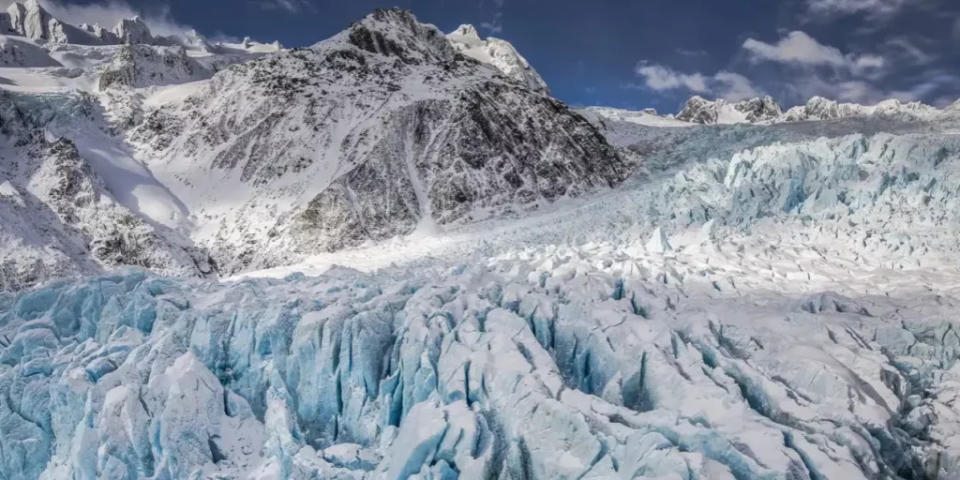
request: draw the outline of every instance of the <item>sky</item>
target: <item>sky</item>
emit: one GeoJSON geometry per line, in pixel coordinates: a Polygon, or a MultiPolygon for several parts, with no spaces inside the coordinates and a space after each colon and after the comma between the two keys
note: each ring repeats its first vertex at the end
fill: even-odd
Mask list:
{"type": "Polygon", "coordinates": [[[54,14],[72,23],[95,22],[111,26],[119,17],[140,14],[154,29],[170,33],[192,28],[213,39],[239,39],[247,36],[262,41],[279,41],[287,47],[308,46],[340,31],[375,8],[397,6],[412,10],[419,19],[449,33],[462,23],[474,24],[482,35],[506,39],[515,45],[545,79],[556,97],[572,105],[601,105],[635,109],[651,107],[663,112],[676,112],[691,95],[738,100],[768,93],[785,106],[799,105],[815,94],[838,100],[871,104],[889,97],[944,106],[960,97],[960,0],[385,0],[42,0],[54,14]]]}

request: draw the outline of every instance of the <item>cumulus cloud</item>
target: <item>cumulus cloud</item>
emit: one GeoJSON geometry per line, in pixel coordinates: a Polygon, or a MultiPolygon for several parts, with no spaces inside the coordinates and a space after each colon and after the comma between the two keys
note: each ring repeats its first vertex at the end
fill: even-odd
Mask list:
{"type": "Polygon", "coordinates": [[[666,66],[642,61],[635,69],[636,74],[644,79],[643,87],[658,92],[672,90],[682,90],[699,94],[707,94],[733,101],[737,101],[762,95],[762,91],[758,88],[745,76],[733,72],[721,71],[713,75],[705,75],[701,73],[680,73],[666,66]]]}
{"type": "Polygon", "coordinates": [[[893,66],[929,64],[935,58],[907,38],[892,38],[877,47],[883,54],[863,53],[846,53],[835,47],[823,44],[802,31],[793,31],[772,44],[749,38],[741,45],[747,62],[733,64],[749,70],[723,70],[711,75],[698,72],[681,72],[665,65],[641,62],[635,67],[635,72],[643,81],[639,87],[658,92],[681,91],[737,101],[773,92],[787,103],[802,103],[812,96],[823,96],[842,101],[870,104],[890,98],[896,98],[905,101],[931,101],[943,103],[939,98],[955,90],[956,78],[951,72],[925,69],[912,78],[905,78],[902,72],[893,70],[893,66]]]}
{"type": "Polygon", "coordinates": [[[656,91],[675,90],[673,89],[684,88],[693,92],[704,93],[708,92],[706,77],[700,73],[688,74],[679,73],[668,67],[660,65],[642,62],[636,66],[635,72],[639,75],[644,78],[646,86],[650,89],[656,91]]]}
{"type": "Polygon", "coordinates": [[[845,54],[835,47],[822,44],[804,32],[800,31],[792,31],[773,45],[750,37],[742,44],[742,48],[748,52],[752,61],[757,62],[766,61],[778,63],[808,66],[829,66],[840,69],[845,69],[856,74],[879,70],[885,66],[885,59],[879,55],[867,54],[860,55],[850,54],[845,54]]]}

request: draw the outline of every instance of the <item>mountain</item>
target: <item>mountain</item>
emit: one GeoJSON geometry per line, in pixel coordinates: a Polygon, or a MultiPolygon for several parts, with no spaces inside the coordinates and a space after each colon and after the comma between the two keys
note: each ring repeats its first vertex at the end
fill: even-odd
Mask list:
{"type": "MultiPolygon", "coordinates": [[[[3,137],[17,139],[20,149],[0,152],[0,172],[4,193],[0,198],[0,237],[4,246],[0,249],[0,288],[7,290],[42,282],[52,277],[68,277],[104,271],[108,268],[123,265],[137,265],[171,275],[207,275],[215,273],[208,256],[175,233],[148,221],[119,202],[109,190],[104,181],[87,160],[81,156],[75,143],[64,138],[48,139],[42,133],[43,114],[27,98],[0,91],[0,117],[3,121],[3,137]]],[[[98,114],[91,97],[83,96],[77,99],[61,99],[73,122],[80,119],[93,120],[98,114]]]]}
{"type": "Polygon", "coordinates": [[[113,29],[108,29],[98,25],[83,24],[75,26],[56,18],[47,11],[38,0],[26,0],[11,3],[6,12],[0,14],[0,35],[16,36],[53,45],[86,45],[90,46],[101,45],[144,44],[165,46],[180,45],[186,40],[177,36],[166,37],[153,35],[145,22],[139,17],[121,19],[113,29]]]}
{"type": "MultiPolygon", "coordinates": [[[[125,46],[69,45],[71,66],[84,59],[63,81],[64,69],[24,71],[14,109],[33,103],[42,107],[33,124],[12,136],[11,157],[25,156],[55,140],[76,145],[76,155],[103,181],[105,198],[110,196],[159,238],[150,242],[158,258],[131,262],[166,272],[193,275],[225,274],[292,263],[304,257],[422,231],[444,230],[499,217],[523,215],[560,200],[615,186],[631,175],[635,166],[611,147],[591,123],[516,73],[499,53],[480,61],[460,51],[449,37],[402,10],[378,10],[339,34],[312,47],[282,51],[249,41],[236,45],[211,45],[199,39],[175,47],[144,44],[151,37],[138,20],[124,21],[115,32],[125,46]],[[95,114],[75,119],[51,103],[51,93],[35,90],[55,78],[56,95],[87,106],[95,114]],[[65,83],[88,93],[59,89],[65,83]]],[[[89,246],[57,257],[58,270],[85,272],[91,263],[108,267],[114,263],[91,253],[91,239],[81,236],[73,242],[89,246]]],[[[18,262],[17,276],[28,285],[48,277],[18,262]]],[[[489,43],[497,52],[516,52],[503,41],[489,43]]],[[[12,183],[20,192],[30,180],[29,172],[12,183]]],[[[11,248],[6,259],[12,263],[18,249],[11,248]]],[[[511,62],[526,62],[517,54],[511,62]]],[[[126,223],[115,227],[125,233],[126,223]]]]}
{"type": "Polygon", "coordinates": [[[769,96],[755,98],[738,102],[728,102],[721,99],[709,101],[697,96],[690,98],[681,111],[676,115],[676,119],[692,123],[705,124],[755,123],[774,120],[780,117],[782,113],[780,106],[769,96]]]}
{"type": "Polygon", "coordinates": [[[193,235],[199,245],[216,249],[220,268],[229,272],[288,263],[296,258],[411,233],[417,228],[439,228],[528,211],[555,200],[618,184],[630,174],[632,167],[613,150],[591,124],[559,102],[496,69],[460,53],[435,27],[418,23],[410,13],[398,10],[379,10],[347,30],[308,49],[300,49],[223,69],[186,104],[166,105],[146,113],[146,122],[131,131],[130,141],[146,154],[143,160],[204,224],[193,235]],[[198,175],[214,180],[199,182],[198,175]]]}
{"type": "Polygon", "coordinates": [[[696,124],[706,125],[721,124],[767,124],[812,121],[837,120],[848,118],[882,118],[909,121],[922,121],[944,116],[951,111],[949,107],[943,110],[917,102],[904,103],[894,98],[868,106],[850,103],[841,103],[821,97],[813,97],[803,105],[793,107],[784,112],[775,100],[770,96],[758,97],[737,102],[729,102],[723,99],[709,100],[693,95],[676,115],[662,116],[648,110],[635,111],[597,107],[587,107],[581,110],[606,119],[652,126],[678,126],[696,124]]]}
{"type": "Polygon", "coordinates": [[[10,5],[5,14],[0,14],[0,30],[4,34],[21,36],[29,39],[58,44],[81,44],[90,45],[128,43],[149,43],[153,41],[145,24],[138,19],[124,20],[111,32],[97,26],[83,25],[79,27],[68,24],[54,17],[40,4],[39,0],[27,0],[23,2],[15,2],[10,5]]]}
{"type": "Polygon", "coordinates": [[[861,117],[879,116],[886,117],[899,117],[909,119],[925,119],[935,116],[940,113],[939,109],[917,102],[903,103],[895,99],[884,101],[872,106],[866,106],[849,103],[840,103],[820,97],[813,97],[804,105],[791,108],[778,120],[786,122],[796,121],[824,120],[861,117]]]}

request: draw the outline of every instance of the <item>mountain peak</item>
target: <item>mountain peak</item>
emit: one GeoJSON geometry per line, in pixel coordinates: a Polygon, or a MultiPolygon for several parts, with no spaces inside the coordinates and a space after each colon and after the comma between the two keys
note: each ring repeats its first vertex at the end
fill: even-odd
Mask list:
{"type": "Polygon", "coordinates": [[[145,22],[138,16],[120,21],[112,31],[106,29],[98,25],[83,24],[78,27],[64,22],[50,14],[38,0],[26,0],[22,2],[14,2],[8,8],[5,14],[0,14],[0,28],[5,32],[35,40],[61,44],[66,43],[92,45],[106,45],[122,43],[152,43],[154,38],[145,22]]]}
{"type": "Polygon", "coordinates": [[[445,37],[462,54],[484,63],[494,66],[507,76],[524,84],[529,88],[549,94],[547,84],[530,64],[516,49],[512,44],[504,40],[490,37],[486,39],[480,37],[474,26],[467,24],[463,24],[445,37]]]}
{"type": "Polygon", "coordinates": [[[778,103],[770,96],[756,97],[736,102],[730,102],[724,99],[708,100],[698,95],[693,95],[686,103],[684,107],[675,117],[679,120],[703,124],[732,123],[754,123],[774,120],[782,114],[782,110],[778,103]]]}
{"type": "Polygon", "coordinates": [[[358,22],[354,23],[345,33],[347,42],[363,50],[387,56],[399,57],[404,63],[415,64],[431,61],[446,61],[452,59],[455,52],[436,27],[432,25],[420,23],[410,11],[394,7],[387,9],[377,9],[358,22]]]}
{"type": "Polygon", "coordinates": [[[481,40],[479,35],[476,29],[473,25],[469,24],[462,24],[455,30],[448,35],[448,37],[462,37],[465,39],[474,39],[477,41],[481,40]]]}
{"type": "Polygon", "coordinates": [[[144,44],[151,43],[154,39],[149,28],[143,20],[138,15],[134,17],[120,20],[113,32],[118,38],[121,43],[130,44],[144,44]]]}

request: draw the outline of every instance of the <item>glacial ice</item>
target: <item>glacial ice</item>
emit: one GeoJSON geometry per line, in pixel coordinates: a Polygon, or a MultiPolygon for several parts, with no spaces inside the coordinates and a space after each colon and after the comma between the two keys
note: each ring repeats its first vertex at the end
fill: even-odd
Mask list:
{"type": "Polygon", "coordinates": [[[949,319],[956,306],[908,296],[854,298],[831,292],[722,295],[693,277],[684,282],[666,264],[662,273],[624,274],[653,257],[630,258],[621,251],[599,249],[588,255],[566,246],[450,266],[443,262],[366,274],[340,267],[322,276],[221,283],[168,279],[135,270],[77,282],[60,282],[16,295],[0,295],[0,407],[0,470],[6,478],[621,478],[855,478],[951,476],[960,468],[955,432],[960,418],[949,402],[960,379],[960,341],[949,319]]]}

